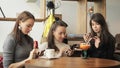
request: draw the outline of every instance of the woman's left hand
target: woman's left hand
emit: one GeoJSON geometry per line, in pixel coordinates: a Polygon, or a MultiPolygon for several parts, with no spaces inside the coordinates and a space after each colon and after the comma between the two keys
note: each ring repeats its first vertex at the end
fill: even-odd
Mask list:
{"type": "Polygon", "coordinates": [[[95,47],[98,48],[99,47],[100,39],[98,36],[96,36],[93,38],[95,41],[95,47]]]}
{"type": "Polygon", "coordinates": [[[65,52],[67,56],[71,56],[72,55],[74,51],[70,49],[69,49],[66,51],[65,52]]]}

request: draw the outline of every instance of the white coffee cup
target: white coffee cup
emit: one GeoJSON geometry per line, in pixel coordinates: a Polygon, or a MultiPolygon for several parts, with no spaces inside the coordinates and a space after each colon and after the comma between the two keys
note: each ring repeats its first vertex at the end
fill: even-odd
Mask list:
{"type": "Polygon", "coordinates": [[[44,53],[44,55],[48,58],[54,58],[55,56],[55,49],[46,49],[44,53]]]}

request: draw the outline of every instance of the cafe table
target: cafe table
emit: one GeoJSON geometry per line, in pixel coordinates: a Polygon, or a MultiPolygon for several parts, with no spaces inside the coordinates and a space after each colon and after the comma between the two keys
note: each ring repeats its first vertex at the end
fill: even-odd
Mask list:
{"type": "Polygon", "coordinates": [[[25,66],[25,68],[120,68],[119,65],[120,67],[120,62],[118,61],[106,59],[94,58],[90,58],[84,59],[80,57],[62,57],[60,58],[47,59],[43,58],[34,59],[26,61],[25,66]]]}

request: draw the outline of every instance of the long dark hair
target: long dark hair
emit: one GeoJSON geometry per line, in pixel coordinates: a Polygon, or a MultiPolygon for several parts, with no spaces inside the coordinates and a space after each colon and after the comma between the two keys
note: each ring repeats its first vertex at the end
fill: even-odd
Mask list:
{"type": "Polygon", "coordinates": [[[19,44],[20,43],[22,42],[21,35],[22,32],[21,31],[19,28],[19,25],[20,21],[24,22],[29,19],[31,19],[35,20],[35,18],[31,13],[27,11],[24,11],[17,17],[15,25],[12,32],[10,33],[13,33],[15,38],[19,44]]]}
{"type": "Polygon", "coordinates": [[[68,26],[65,22],[58,18],[57,17],[55,22],[54,20],[54,23],[52,25],[48,34],[48,40],[47,38],[48,44],[48,48],[53,49],[55,49],[55,51],[59,51],[60,50],[56,47],[54,38],[53,31],[55,31],[58,26],[68,27],[66,26],[68,26]]]}
{"type": "Polygon", "coordinates": [[[92,26],[92,20],[98,23],[101,27],[101,31],[100,38],[101,42],[103,42],[107,44],[109,39],[108,37],[111,35],[113,35],[109,32],[107,24],[105,20],[105,19],[102,14],[98,13],[94,13],[96,14],[93,14],[91,18],[90,23],[91,32],[92,36],[96,36],[97,34],[93,31],[92,26]]]}

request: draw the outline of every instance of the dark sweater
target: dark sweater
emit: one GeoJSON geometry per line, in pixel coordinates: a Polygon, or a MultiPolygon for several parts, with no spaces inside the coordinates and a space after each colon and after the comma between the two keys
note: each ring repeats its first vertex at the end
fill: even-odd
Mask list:
{"type": "Polygon", "coordinates": [[[16,62],[19,62],[27,58],[28,58],[29,55],[31,50],[33,49],[33,39],[31,38],[27,35],[25,36],[26,35],[22,35],[22,38],[21,36],[23,42],[19,44],[17,43],[15,39],[13,34],[9,34],[6,39],[3,46],[3,64],[4,68],[8,68],[9,65],[16,62]],[[26,37],[30,39],[30,43],[29,44],[27,39],[26,41],[26,37]]]}
{"type": "MultiPolygon", "coordinates": [[[[88,56],[98,58],[112,59],[113,59],[113,55],[115,50],[115,38],[114,37],[110,35],[108,38],[109,38],[109,40],[106,45],[104,42],[100,42],[99,46],[100,47],[96,48],[94,43],[96,42],[93,40],[90,41],[91,46],[89,50],[88,51],[88,56]]],[[[103,41],[104,41],[104,40],[103,39],[103,41]]]]}

